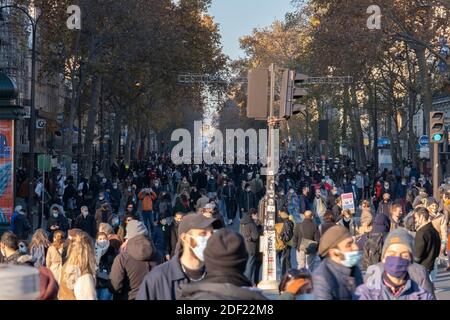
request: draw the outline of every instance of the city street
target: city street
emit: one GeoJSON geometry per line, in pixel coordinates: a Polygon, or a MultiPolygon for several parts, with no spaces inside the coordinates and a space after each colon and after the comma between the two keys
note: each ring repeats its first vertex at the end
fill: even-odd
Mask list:
{"type": "MultiPolygon", "coordinates": [[[[270,293],[270,300],[291,300],[292,304],[307,300],[434,300],[429,271],[450,251],[450,4],[448,0],[275,0],[103,0],[0,0],[0,300],[174,300],[261,301],[270,293]]],[[[440,270],[435,283],[437,300],[450,300],[450,272],[440,270]]],[[[176,315],[206,315],[209,307],[191,308],[187,302],[176,315]]]]}

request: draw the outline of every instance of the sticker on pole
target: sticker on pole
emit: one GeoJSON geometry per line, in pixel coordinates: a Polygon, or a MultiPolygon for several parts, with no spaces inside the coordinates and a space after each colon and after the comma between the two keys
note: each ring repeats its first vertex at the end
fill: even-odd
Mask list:
{"type": "Polygon", "coordinates": [[[342,208],[343,210],[348,209],[353,213],[355,212],[355,206],[353,197],[353,193],[346,193],[341,195],[342,204],[342,208]]]}

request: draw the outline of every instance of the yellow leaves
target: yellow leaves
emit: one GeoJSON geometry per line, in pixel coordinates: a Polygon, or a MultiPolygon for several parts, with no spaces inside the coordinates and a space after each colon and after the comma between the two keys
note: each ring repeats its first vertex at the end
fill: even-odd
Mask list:
{"type": "Polygon", "coordinates": [[[310,20],[310,22],[311,26],[316,27],[318,27],[321,23],[320,19],[318,17],[314,16],[312,16],[310,20]]]}

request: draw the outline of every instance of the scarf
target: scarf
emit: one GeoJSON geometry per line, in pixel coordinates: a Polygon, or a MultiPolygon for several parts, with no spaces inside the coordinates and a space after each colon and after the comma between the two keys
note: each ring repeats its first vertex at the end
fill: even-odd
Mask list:
{"type": "Polygon", "coordinates": [[[96,242],[95,246],[95,250],[96,268],[98,269],[101,257],[105,254],[108,249],[110,244],[109,240],[108,239],[107,245],[103,246],[104,247],[99,246],[97,242],[96,242]]]}

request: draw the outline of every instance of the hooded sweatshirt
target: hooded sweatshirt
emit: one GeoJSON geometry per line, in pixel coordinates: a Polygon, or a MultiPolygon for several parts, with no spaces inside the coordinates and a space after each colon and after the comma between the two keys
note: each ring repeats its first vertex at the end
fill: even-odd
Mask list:
{"type": "Polygon", "coordinates": [[[141,284],[148,272],[157,265],[162,263],[162,258],[157,252],[152,242],[145,235],[139,235],[128,240],[126,250],[118,255],[115,259],[113,263],[110,275],[111,284],[119,300],[134,300],[139,290],[141,284]]]}

